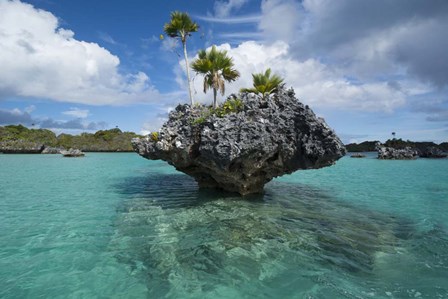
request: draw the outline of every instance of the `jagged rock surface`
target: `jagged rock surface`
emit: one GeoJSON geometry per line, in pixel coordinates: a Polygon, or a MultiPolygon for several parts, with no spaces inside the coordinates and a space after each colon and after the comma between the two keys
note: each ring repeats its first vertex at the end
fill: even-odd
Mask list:
{"type": "Polygon", "coordinates": [[[448,156],[447,153],[446,153],[439,149],[435,147],[427,147],[425,150],[420,153],[420,157],[427,158],[445,158],[448,156]]]}
{"type": "Polygon", "coordinates": [[[323,119],[317,117],[308,106],[303,105],[295,98],[293,90],[282,90],[276,94],[264,99],[252,94],[243,93],[239,95],[245,105],[241,112],[228,114],[220,118],[215,115],[209,116],[201,123],[197,121],[201,116],[204,108],[196,107],[192,108],[188,105],[180,105],[170,113],[168,121],[163,125],[156,138],[137,138],[132,141],[135,151],[145,158],[156,160],[161,159],[176,167],[176,169],[194,177],[200,187],[214,187],[242,194],[261,193],[265,184],[274,178],[301,169],[315,169],[331,165],[345,154],[345,147],[333,131],[329,128],[323,119]]]}
{"type": "Polygon", "coordinates": [[[410,147],[406,147],[403,149],[397,149],[390,147],[379,147],[378,150],[378,159],[393,160],[412,160],[417,158],[418,156],[418,151],[410,147]]]}
{"type": "Polygon", "coordinates": [[[8,141],[0,142],[0,152],[7,154],[37,154],[41,153],[44,148],[44,145],[39,143],[20,140],[14,140],[12,141],[8,141]]]}
{"type": "Polygon", "coordinates": [[[61,150],[60,153],[65,157],[83,157],[85,155],[82,151],[78,149],[74,149],[70,148],[69,150],[61,150]]]}
{"type": "Polygon", "coordinates": [[[64,150],[62,148],[52,147],[45,147],[41,153],[42,154],[57,154],[62,153],[60,152],[64,150]]]}

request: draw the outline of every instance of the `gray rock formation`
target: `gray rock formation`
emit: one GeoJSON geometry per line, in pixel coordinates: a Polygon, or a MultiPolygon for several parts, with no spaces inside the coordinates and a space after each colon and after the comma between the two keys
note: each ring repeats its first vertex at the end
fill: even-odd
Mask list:
{"type": "MultiPolygon", "coordinates": [[[[244,93],[239,95],[244,105],[240,111],[219,117],[213,114],[207,115],[208,107],[192,107],[188,105],[180,105],[170,113],[169,118],[158,133],[144,139],[137,138],[132,141],[135,151],[145,158],[156,160],[161,159],[176,167],[176,169],[194,177],[200,187],[214,187],[242,194],[261,193],[265,184],[274,178],[301,169],[315,169],[331,165],[345,154],[345,149],[343,144],[322,118],[318,118],[309,107],[302,104],[294,97],[294,91],[281,89],[278,93],[263,99],[256,95],[244,93]]],[[[228,99],[237,97],[233,95],[228,99]]]]}
{"type": "Polygon", "coordinates": [[[425,150],[420,153],[420,157],[427,158],[445,158],[448,156],[447,153],[446,153],[439,149],[435,147],[427,147],[425,150]]]}
{"type": "Polygon", "coordinates": [[[45,147],[41,153],[42,154],[60,154],[63,150],[62,148],[52,147],[45,147]]]}
{"type": "Polygon", "coordinates": [[[44,145],[39,143],[32,142],[21,140],[13,140],[9,141],[6,141],[0,142],[0,152],[7,154],[37,154],[41,153],[44,148],[44,145]]]}
{"type": "Polygon", "coordinates": [[[64,157],[83,157],[85,155],[82,151],[78,149],[74,149],[70,148],[69,150],[61,150],[60,154],[61,153],[64,157]]]}
{"type": "Polygon", "coordinates": [[[410,147],[407,147],[403,149],[397,149],[390,147],[379,147],[378,150],[378,159],[395,160],[412,160],[417,158],[418,156],[418,151],[410,147]]]}
{"type": "Polygon", "coordinates": [[[356,154],[352,154],[351,157],[352,158],[365,158],[366,156],[365,154],[359,153],[354,153],[356,154]]]}

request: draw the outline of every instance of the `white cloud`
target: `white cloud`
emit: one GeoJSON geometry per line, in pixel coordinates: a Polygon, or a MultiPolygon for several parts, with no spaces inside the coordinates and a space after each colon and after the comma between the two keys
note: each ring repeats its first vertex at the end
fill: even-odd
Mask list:
{"type": "Polygon", "coordinates": [[[99,32],[98,34],[100,39],[107,43],[109,43],[113,45],[115,45],[118,43],[107,33],[103,32],[99,32]]]}
{"type": "Polygon", "coordinates": [[[248,0],[232,0],[224,1],[220,0],[222,1],[216,1],[214,4],[214,8],[215,16],[219,18],[223,18],[229,16],[229,15],[232,11],[240,9],[242,6],[248,2],[248,0]]]}
{"type": "MultiPolygon", "coordinates": [[[[448,69],[448,39],[446,33],[448,29],[448,1],[413,1],[401,0],[389,1],[385,0],[367,1],[346,0],[342,1],[320,0],[306,0],[300,5],[306,17],[296,19],[301,19],[297,32],[291,36],[290,43],[294,48],[296,55],[304,57],[311,56],[323,57],[339,67],[344,67],[354,75],[364,78],[369,78],[389,76],[406,76],[441,87],[448,86],[448,73],[444,70],[448,69]]],[[[270,18],[271,22],[281,22],[283,18],[270,18]]]]}
{"type": "MultiPolygon", "coordinates": [[[[393,88],[386,82],[371,82],[359,84],[354,84],[338,71],[314,59],[308,59],[301,61],[294,59],[289,46],[284,42],[278,42],[268,45],[251,41],[245,42],[234,48],[227,44],[221,45],[217,48],[228,51],[228,55],[233,57],[236,69],[241,73],[241,78],[234,82],[226,84],[226,95],[238,92],[240,88],[252,86],[252,73],[264,72],[269,67],[274,72],[285,78],[286,85],[294,88],[298,97],[301,101],[314,107],[349,109],[372,111],[384,111],[389,112],[405,103],[405,94],[397,88],[393,88]]],[[[203,76],[197,75],[194,81],[195,98],[201,102],[211,102],[212,96],[210,90],[205,96],[202,91],[203,76]]]]}
{"type": "Polygon", "coordinates": [[[262,19],[262,15],[243,15],[245,16],[229,17],[225,17],[219,18],[207,16],[196,16],[194,17],[202,21],[214,23],[218,23],[230,25],[247,24],[254,23],[258,23],[262,19]]]}
{"type": "Polygon", "coordinates": [[[49,117],[35,117],[31,115],[30,107],[26,107],[23,111],[18,108],[16,108],[9,110],[0,109],[0,125],[4,125],[21,124],[27,126],[35,126],[42,128],[50,129],[56,132],[61,132],[61,130],[88,130],[92,131],[94,130],[103,129],[107,127],[107,123],[102,121],[96,122],[80,118],[72,119],[67,121],[63,120],[55,120],[49,117]]]}
{"type": "Polygon", "coordinates": [[[304,13],[300,8],[299,2],[294,0],[264,0],[261,6],[262,16],[258,25],[259,30],[263,33],[266,39],[271,41],[282,40],[286,42],[291,41],[300,35],[299,28],[305,17],[304,13]]]}
{"type": "Polygon", "coordinates": [[[81,109],[74,107],[73,107],[66,111],[62,112],[62,114],[72,116],[78,118],[87,118],[89,115],[89,110],[85,109],[81,109]]]}
{"type": "Polygon", "coordinates": [[[120,74],[118,69],[120,62],[118,58],[97,44],[76,40],[73,32],[59,27],[58,20],[54,15],[46,11],[36,9],[31,5],[18,1],[0,0],[0,99],[10,96],[16,96],[44,98],[56,101],[98,105],[114,104],[118,105],[139,102],[151,102],[159,99],[159,93],[151,84],[146,74],[140,72],[135,74],[120,74]]]}
{"type": "Polygon", "coordinates": [[[157,132],[168,119],[168,115],[170,111],[174,109],[174,107],[168,107],[166,108],[161,110],[161,112],[149,118],[151,120],[144,123],[143,124],[139,134],[143,135],[147,135],[151,133],[152,132],[157,132]]]}
{"type": "Polygon", "coordinates": [[[25,112],[29,114],[30,113],[31,113],[36,110],[36,106],[32,105],[28,106],[24,109],[25,112]]]}

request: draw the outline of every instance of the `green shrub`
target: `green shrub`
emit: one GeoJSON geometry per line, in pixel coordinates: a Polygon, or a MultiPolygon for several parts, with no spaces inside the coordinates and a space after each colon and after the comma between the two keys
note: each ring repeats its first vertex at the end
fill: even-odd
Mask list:
{"type": "Polygon", "coordinates": [[[159,133],[157,132],[152,132],[150,135],[151,140],[155,142],[157,142],[159,139],[159,133]]]}
{"type": "Polygon", "coordinates": [[[215,114],[219,117],[222,117],[228,114],[233,113],[237,113],[243,110],[244,106],[243,100],[239,99],[232,98],[230,99],[229,99],[225,102],[219,107],[215,110],[215,114]]]}
{"type": "Polygon", "coordinates": [[[193,119],[192,124],[195,125],[199,125],[205,123],[205,122],[207,118],[203,116],[202,116],[200,117],[199,117],[195,119],[193,119]]]}

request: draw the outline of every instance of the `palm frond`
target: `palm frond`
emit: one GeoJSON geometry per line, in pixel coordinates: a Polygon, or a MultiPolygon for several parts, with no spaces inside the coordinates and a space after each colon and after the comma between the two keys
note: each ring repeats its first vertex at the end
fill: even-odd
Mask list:
{"type": "Polygon", "coordinates": [[[216,91],[219,91],[223,96],[225,92],[225,81],[230,82],[234,81],[241,75],[238,71],[234,69],[234,64],[231,57],[227,56],[227,51],[223,50],[219,50],[213,45],[209,51],[201,50],[198,53],[198,57],[191,65],[192,68],[196,73],[204,75],[204,93],[208,88],[212,88],[216,91]]]}
{"type": "Polygon", "coordinates": [[[181,38],[182,42],[185,42],[186,38],[191,35],[192,32],[197,32],[199,28],[198,24],[192,21],[188,14],[184,12],[175,11],[171,13],[171,18],[170,22],[164,25],[164,32],[169,36],[173,38],[181,38]]]}
{"type": "Polygon", "coordinates": [[[271,70],[269,67],[264,73],[260,73],[252,74],[253,78],[253,88],[246,89],[242,89],[242,91],[253,92],[264,95],[267,95],[272,93],[278,90],[278,86],[283,83],[283,78],[275,74],[271,76],[271,70]]]}

